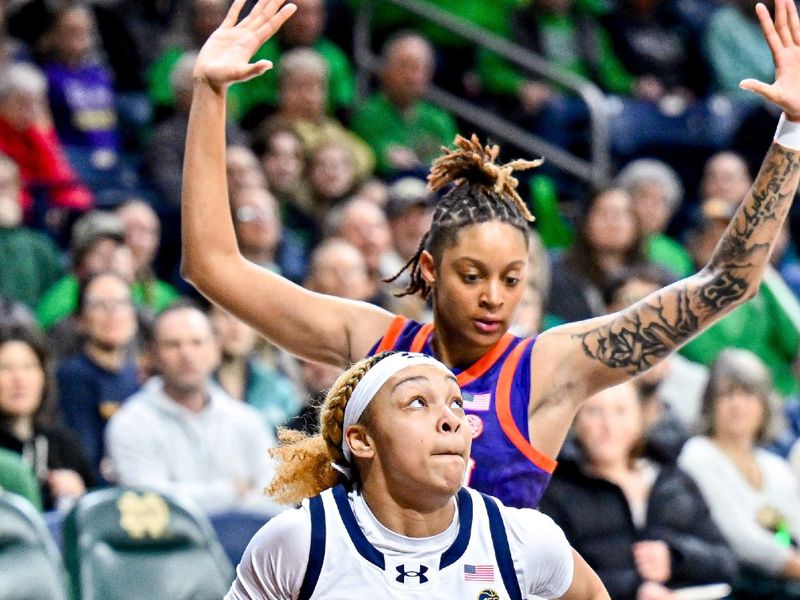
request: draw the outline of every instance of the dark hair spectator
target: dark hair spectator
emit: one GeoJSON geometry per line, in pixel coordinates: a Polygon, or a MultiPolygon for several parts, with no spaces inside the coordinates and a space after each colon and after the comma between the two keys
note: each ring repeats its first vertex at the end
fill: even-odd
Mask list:
{"type": "Polygon", "coordinates": [[[0,446],[21,455],[33,470],[40,484],[45,509],[67,509],[92,485],[93,479],[88,461],[78,440],[73,432],[56,423],[48,385],[49,372],[46,348],[42,339],[34,330],[22,327],[0,328],[0,446]]]}
{"type": "Polygon", "coordinates": [[[620,270],[643,261],[641,230],[629,194],[620,188],[611,187],[601,190],[593,194],[585,205],[574,246],[554,261],[546,311],[568,322],[586,319],[606,313],[604,295],[611,282],[620,270]]]}
{"type": "Polygon", "coordinates": [[[101,273],[90,278],[81,286],[77,308],[78,323],[85,338],[81,351],[60,364],[56,372],[60,405],[67,424],[76,432],[91,463],[95,479],[99,481],[104,480],[100,464],[103,454],[103,434],[107,422],[125,400],[140,387],[137,366],[129,350],[137,332],[137,318],[129,282],[115,273],[101,273]]]}

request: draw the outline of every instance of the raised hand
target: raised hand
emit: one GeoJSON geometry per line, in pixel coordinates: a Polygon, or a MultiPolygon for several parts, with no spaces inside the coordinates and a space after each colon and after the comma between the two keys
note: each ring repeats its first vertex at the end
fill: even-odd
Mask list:
{"type": "Polygon", "coordinates": [[[284,4],[285,0],[259,0],[250,13],[241,22],[237,23],[240,11],[246,0],[235,0],[222,23],[207,40],[202,47],[196,60],[193,73],[195,80],[204,81],[216,91],[221,91],[229,84],[250,79],[260,75],[272,68],[272,63],[264,59],[254,63],[249,62],[253,55],[271,36],[275,34],[296,9],[295,4],[284,4]]]}
{"type": "Polygon", "coordinates": [[[770,85],[754,79],[745,79],[740,83],[740,87],[760,95],[782,109],[790,120],[800,122],[800,20],[794,0],[775,0],[775,15],[773,20],[764,4],[758,3],[755,8],[764,36],[770,48],[776,69],[775,81],[770,85]]]}

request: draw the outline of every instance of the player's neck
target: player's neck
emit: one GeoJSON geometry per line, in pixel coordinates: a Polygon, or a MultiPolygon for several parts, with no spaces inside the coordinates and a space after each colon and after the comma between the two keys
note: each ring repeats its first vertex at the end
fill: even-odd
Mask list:
{"type": "Polygon", "coordinates": [[[397,534],[412,538],[422,538],[434,536],[443,532],[449,527],[453,520],[455,512],[455,504],[451,495],[438,496],[426,496],[424,505],[419,504],[424,494],[414,494],[413,502],[394,497],[389,493],[374,493],[368,488],[361,491],[368,507],[374,516],[384,527],[397,534]]]}
{"type": "Polygon", "coordinates": [[[456,368],[465,369],[472,365],[490,350],[492,346],[483,347],[471,344],[456,332],[452,333],[447,331],[446,327],[441,326],[442,320],[434,317],[435,327],[431,342],[437,358],[451,369],[456,368]]]}

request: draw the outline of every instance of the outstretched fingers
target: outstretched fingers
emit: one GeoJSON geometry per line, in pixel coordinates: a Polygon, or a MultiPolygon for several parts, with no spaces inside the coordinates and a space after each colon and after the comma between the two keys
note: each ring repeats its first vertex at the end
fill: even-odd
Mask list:
{"type": "Polygon", "coordinates": [[[234,0],[224,20],[223,21],[222,25],[227,27],[231,27],[235,26],[242,8],[246,0],[234,0]]]}
{"type": "MultiPolygon", "coordinates": [[[[256,33],[260,38],[265,39],[270,37],[279,30],[282,25],[293,15],[296,10],[296,5],[290,3],[282,6],[278,12],[274,14],[257,29],[256,33]]],[[[278,6],[280,6],[286,0],[270,0],[278,6]]]]}
{"type": "Polygon", "coordinates": [[[246,19],[243,20],[242,24],[252,30],[257,31],[264,23],[269,21],[276,13],[285,0],[259,0],[255,5],[246,19]]]}
{"type": "Polygon", "coordinates": [[[793,0],[788,3],[787,9],[789,18],[789,27],[793,41],[795,46],[800,46],[800,17],[798,17],[798,11],[794,1],[793,0]]]}
{"type": "MultiPolygon", "coordinates": [[[[783,48],[783,43],[776,30],[775,26],[767,8],[764,4],[759,2],[755,7],[756,13],[762,29],[765,38],[771,51],[774,61],[776,61],[778,52],[783,48]]],[[[782,0],[776,0],[776,13],[778,3],[782,0]]]]}
{"type": "Polygon", "coordinates": [[[785,0],[775,0],[774,5],[774,21],[775,29],[781,41],[783,47],[792,46],[794,44],[789,26],[787,7],[788,2],[785,0]]]}

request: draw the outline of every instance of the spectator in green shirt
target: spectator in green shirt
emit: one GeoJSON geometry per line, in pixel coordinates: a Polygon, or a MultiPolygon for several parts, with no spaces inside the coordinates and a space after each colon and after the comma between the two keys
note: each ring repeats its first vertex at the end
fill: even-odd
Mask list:
{"type": "Polygon", "coordinates": [[[326,114],[328,82],[329,73],[327,63],[317,51],[309,48],[296,48],[287,52],[282,58],[278,71],[279,101],[277,114],[262,125],[267,129],[281,124],[290,126],[301,141],[305,155],[309,156],[322,144],[332,139],[347,145],[355,160],[359,179],[367,178],[374,168],[375,159],[371,149],[362,139],[347,129],[336,119],[326,114]]]}
{"type": "Polygon", "coordinates": [[[694,266],[690,255],[680,243],[667,235],[665,231],[672,217],[681,204],[683,193],[683,188],[679,178],[672,168],[662,161],[651,159],[639,159],[630,163],[618,174],[616,184],[628,192],[632,199],[634,210],[638,218],[643,238],[643,248],[645,256],[648,260],[662,265],[668,269],[678,278],[686,277],[694,273],[694,266]]]}
{"type": "Polygon", "coordinates": [[[123,225],[125,243],[130,249],[133,258],[134,276],[133,288],[141,289],[141,300],[144,305],[159,311],[165,308],[180,296],[173,286],[157,278],[153,269],[153,262],[159,247],[161,236],[161,225],[157,215],[151,206],[141,199],[133,197],[128,199],[114,210],[123,225]]]}
{"type": "MultiPolygon", "coordinates": [[[[173,85],[172,72],[187,51],[197,51],[225,16],[228,6],[227,0],[187,0],[185,18],[179,21],[174,31],[167,32],[167,42],[164,49],[148,69],[147,78],[150,98],[154,107],[156,120],[160,120],[171,114],[176,102],[176,91],[173,85]]],[[[237,92],[231,89],[229,109],[235,119],[241,114],[237,92]]]]}
{"type": "MultiPolygon", "coordinates": [[[[537,0],[513,12],[510,29],[495,32],[510,39],[551,62],[556,68],[594,81],[607,92],[628,96],[634,89],[636,80],[624,67],[614,52],[609,35],[594,17],[571,0],[537,0]]],[[[525,110],[532,114],[537,113],[545,103],[560,92],[553,85],[524,75],[495,54],[483,50],[478,56],[478,70],[484,87],[491,93],[501,96],[510,96],[516,98],[525,110]]]]}
{"type": "MultiPolygon", "coordinates": [[[[296,12],[293,16],[280,30],[277,35],[268,40],[256,53],[253,60],[268,59],[279,69],[282,56],[285,52],[294,48],[310,48],[318,52],[327,65],[328,77],[328,109],[343,117],[351,109],[355,99],[355,77],[348,57],[337,45],[323,36],[326,19],[326,8],[324,0],[295,0],[296,12]]],[[[237,84],[230,91],[239,97],[241,115],[246,115],[255,108],[262,107],[274,109],[277,105],[279,92],[277,79],[273,77],[259,77],[249,81],[237,84]]]]}
{"type": "Polygon", "coordinates": [[[370,144],[377,158],[378,170],[385,175],[427,167],[429,163],[439,155],[441,146],[451,144],[457,132],[453,118],[445,111],[424,100],[423,96],[432,79],[434,66],[434,56],[433,49],[428,41],[417,33],[405,32],[399,34],[387,43],[383,52],[381,71],[381,91],[369,98],[357,111],[352,122],[352,129],[370,144]]]}
{"type": "Polygon", "coordinates": [[[72,273],[64,276],[49,288],[36,308],[36,316],[41,326],[48,331],[56,324],[75,313],[78,303],[80,282],[107,271],[115,272],[127,280],[133,282],[131,287],[134,301],[138,306],[145,306],[156,312],[162,310],[172,302],[174,296],[169,289],[159,286],[149,289],[140,281],[135,281],[135,260],[130,249],[125,243],[125,229],[119,217],[111,212],[91,211],[77,221],[73,227],[70,250],[73,264],[72,273]]]}
{"type": "Polygon", "coordinates": [[[18,165],[10,158],[0,154],[0,295],[23,303],[32,308],[36,306],[44,293],[63,273],[61,256],[54,243],[45,235],[22,225],[22,189],[18,165]]]}

